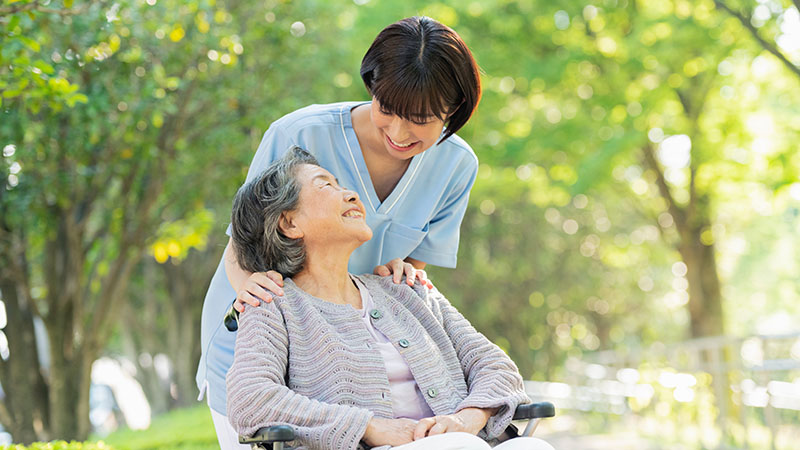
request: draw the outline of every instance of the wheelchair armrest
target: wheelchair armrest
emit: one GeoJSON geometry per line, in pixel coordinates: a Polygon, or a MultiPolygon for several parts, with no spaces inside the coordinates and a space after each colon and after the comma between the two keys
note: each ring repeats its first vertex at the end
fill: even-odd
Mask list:
{"type": "Polygon", "coordinates": [[[242,444],[265,443],[282,442],[290,441],[295,439],[295,435],[293,427],[286,425],[277,425],[273,426],[260,428],[252,437],[239,436],[239,443],[242,444]]]}
{"type": "Polygon", "coordinates": [[[522,420],[552,417],[555,415],[555,409],[553,404],[549,402],[537,402],[539,403],[520,404],[516,409],[512,420],[522,420]]]}

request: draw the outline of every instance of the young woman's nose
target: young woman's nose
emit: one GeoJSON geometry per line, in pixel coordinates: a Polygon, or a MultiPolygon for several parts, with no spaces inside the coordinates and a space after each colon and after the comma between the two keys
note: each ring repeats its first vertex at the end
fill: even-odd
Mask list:
{"type": "Polygon", "coordinates": [[[402,119],[403,118],[397,116],[393,116],[392,120],[389,126],[389,136],[397,142],[400,142],[408,137],[406,120],[402,119]]]}

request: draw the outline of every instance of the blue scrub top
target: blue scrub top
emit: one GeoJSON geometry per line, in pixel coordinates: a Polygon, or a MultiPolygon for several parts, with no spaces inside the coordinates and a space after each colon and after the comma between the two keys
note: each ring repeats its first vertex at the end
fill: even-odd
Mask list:
{"type": "MultiPolygon", "coordinates": [[[[265,133],[249,169],[247,181],[252,180],[294,146],[299,146],[315,156],[320,165],[337,177],[339,184],[357,192],[366,209],[366,221],[373,231],[372,239],[355,250],[349,262],[349,271],[354,274],[371,273],[374,268],[395,258],[411,257],[432,265],[451,268],[455,267],[459,240],[459,230],[468,202],[469,192],[477,176],[478,160],[471,148],[456,135],[414,157],[406,171],[389,196],[381,203],[375,191],[352,124],[351,110],[364,102],[345,102],[325,105],[312,105],[293,112],[274,122],[265,133]]],[[[207,292],[203,309],[201,334],[202,354],[196,378],[201,398],[207,387],[210,407],[225,415],[225,376],[232,362],[236,333],[229,332],[222,324],[222,319],[236,295],[225,274],[224,264],[221,260],[207,292]]]]}

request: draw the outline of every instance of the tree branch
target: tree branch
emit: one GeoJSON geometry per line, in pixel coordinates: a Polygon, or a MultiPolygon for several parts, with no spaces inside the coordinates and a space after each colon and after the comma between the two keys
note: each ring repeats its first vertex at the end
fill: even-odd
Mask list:
{"type": "Polygon", "coordinates": [[[33,10],[39,7],[38,1],[34,1],[34,2],[26,4],[22,4],[14,6],[0,8],[0,16],[4,16],[33,10]]]}
{"type": "MultiPolygon", "coordinates": [[[[786,56],[778,50],[776,46],[768,42],[760,36],[755,26],[753,26],[749,17],[742,13],[737,12],[733,10],[720,0],[713,0],[718,9],[722,9],[737,19],[748,30],[764,49],[776,56],[783,64],[799,77],[800,77],[800,67],[799,67],[788,60],[786,56]]],[[[798,10],[800,10],[800,0],[794,0],[794,2],[797,6],[798,10]]]]}
{"type": "Polygon", "coordinates": [[[689,230],[686,227],[686,213],[677,203],[672,195],[669,187],[667,183],[663,172],[655,157],[654,150],[650,144],[646,144],[642,149],[646,166],[654,171],[656,175],[656,183],[660,193],[668,205],[668,211],[673,217],[675,225],[680,235],[689,230]]]}

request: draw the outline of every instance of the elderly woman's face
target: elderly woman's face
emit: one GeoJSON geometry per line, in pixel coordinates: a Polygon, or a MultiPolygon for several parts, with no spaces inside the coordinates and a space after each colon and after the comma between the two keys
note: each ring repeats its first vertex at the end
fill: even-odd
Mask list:
{"type": "Polygon", "coordinates": [[[319,166],[304,164],[297,168],[296,178],[301,187],[298,207],[292,214],[292,220],[302,231],[304,241],[307,247],[313,243],[356,242],[360,244],[369,240],[372,236],[372,231],[366,223],[364,206],[355,192],[341,187],[333,175],[319,166]]]}

